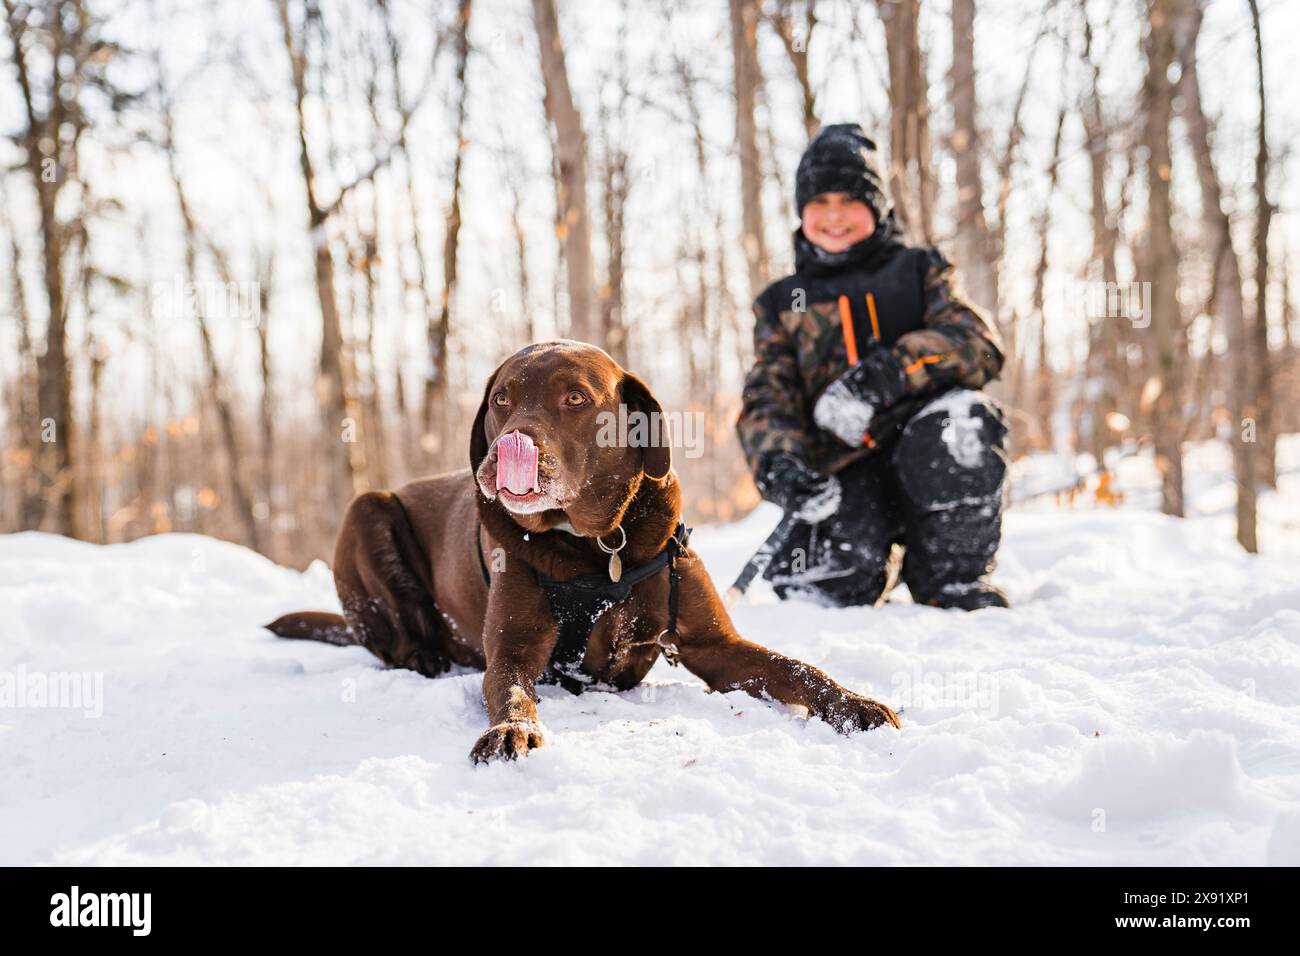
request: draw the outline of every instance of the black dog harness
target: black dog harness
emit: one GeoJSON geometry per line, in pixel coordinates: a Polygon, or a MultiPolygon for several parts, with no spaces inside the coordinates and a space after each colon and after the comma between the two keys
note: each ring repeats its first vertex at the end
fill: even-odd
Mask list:
{"type": "MultiPolygon", "coordinates": [[[[635,585],[652,576],[667,566],[669,570],[668,626],[654,638],[670,665],[677,666],[679,657],[676,641],[680,574],[676,566],[677,559],[688,545],[690,530],[679,522],[664,548],[653,558],[641,565],[625,569],[617,582],[602,574],[596,573],[580,575],[566,580],[555,579],[538,572],[538,584],[545,590],[559,630],[558,640],[551,655],[549,673],[543,676],[542,682],[556,682],[575,694],[592,684],[593,678],[581,668],[594,625],[603,613],[629,597],[635,585]]],[[[490,576],[476,537],[476,549],[485,581],[490,584],[490,576]]]]}

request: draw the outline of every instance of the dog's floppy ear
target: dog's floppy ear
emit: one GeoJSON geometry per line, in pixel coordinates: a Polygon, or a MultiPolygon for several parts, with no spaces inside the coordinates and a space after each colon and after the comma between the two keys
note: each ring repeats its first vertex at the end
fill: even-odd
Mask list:
{"type": "Polygon", "coordinates": [[[660,404],[643,380],[629,372],[624,372],[621,387],[622,400],[630,412],[639,412],[647,416],[645,433],[648,443],[642,450],[642,468],[646,475],[655,480],[663,480],[671,469],[671,437],[668,430],[668,425],[660,404]]]}
{"type": "Polygon", "coordinates": [[[482,400],[475,417],[470,436],[470,458],[471,470],[476,473],[486,456],[490,447],[489,442],[485,434],[485,424],[491,397],[497,377],[503,366],[504,362],[493,371],[488,378],[482,400]]]}

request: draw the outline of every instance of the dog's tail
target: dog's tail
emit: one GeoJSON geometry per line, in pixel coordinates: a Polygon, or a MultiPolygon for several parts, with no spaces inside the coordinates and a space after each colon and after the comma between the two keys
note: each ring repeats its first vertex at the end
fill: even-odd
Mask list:
{"type": "Polygon", "coordinates": [[[281,638],[318,641],[338,646],[349,646],[357,643],[355,636],[341,615],[325,612],[305,611],[287,614],[264,626],[269,630],[281,638]]]}

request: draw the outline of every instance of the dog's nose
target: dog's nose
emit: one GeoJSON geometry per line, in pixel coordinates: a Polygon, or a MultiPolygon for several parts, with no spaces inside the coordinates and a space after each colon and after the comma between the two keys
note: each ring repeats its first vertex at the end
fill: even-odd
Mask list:
{"type": "Polygon", "coordinates": [[[524,495],[541,490],[538,478],[538,449],[531,437],[516,429],[501,436],[496,443],[497,459],[496,490],[507,489],[511,494],[524,495]]]}

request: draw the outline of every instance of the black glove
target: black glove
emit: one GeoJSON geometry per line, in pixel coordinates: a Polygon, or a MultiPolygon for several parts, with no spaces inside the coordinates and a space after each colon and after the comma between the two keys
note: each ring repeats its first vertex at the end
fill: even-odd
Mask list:
{"type": "Polygon", "coordinates": [[[788,452],[774,452],[760,460],[756,484],[764,498],[780,506],[786,513],[799,520],[814,524],[827,519],[838,510],[842,495],[841,484],[835,476],[825,476],[811,469],[795,454],[788,452]]]}
{"type": "Polygon", "coordinates": [[[814,405],[813,418],[817,425],[833,434],[846,444],[855,447],[863,443],[863,437],[875,416],[891,406],[906,394],[907,382],[901,365],[889,349],[877,344],[858,362],[841,375],[825,389],[814,405]]]}

